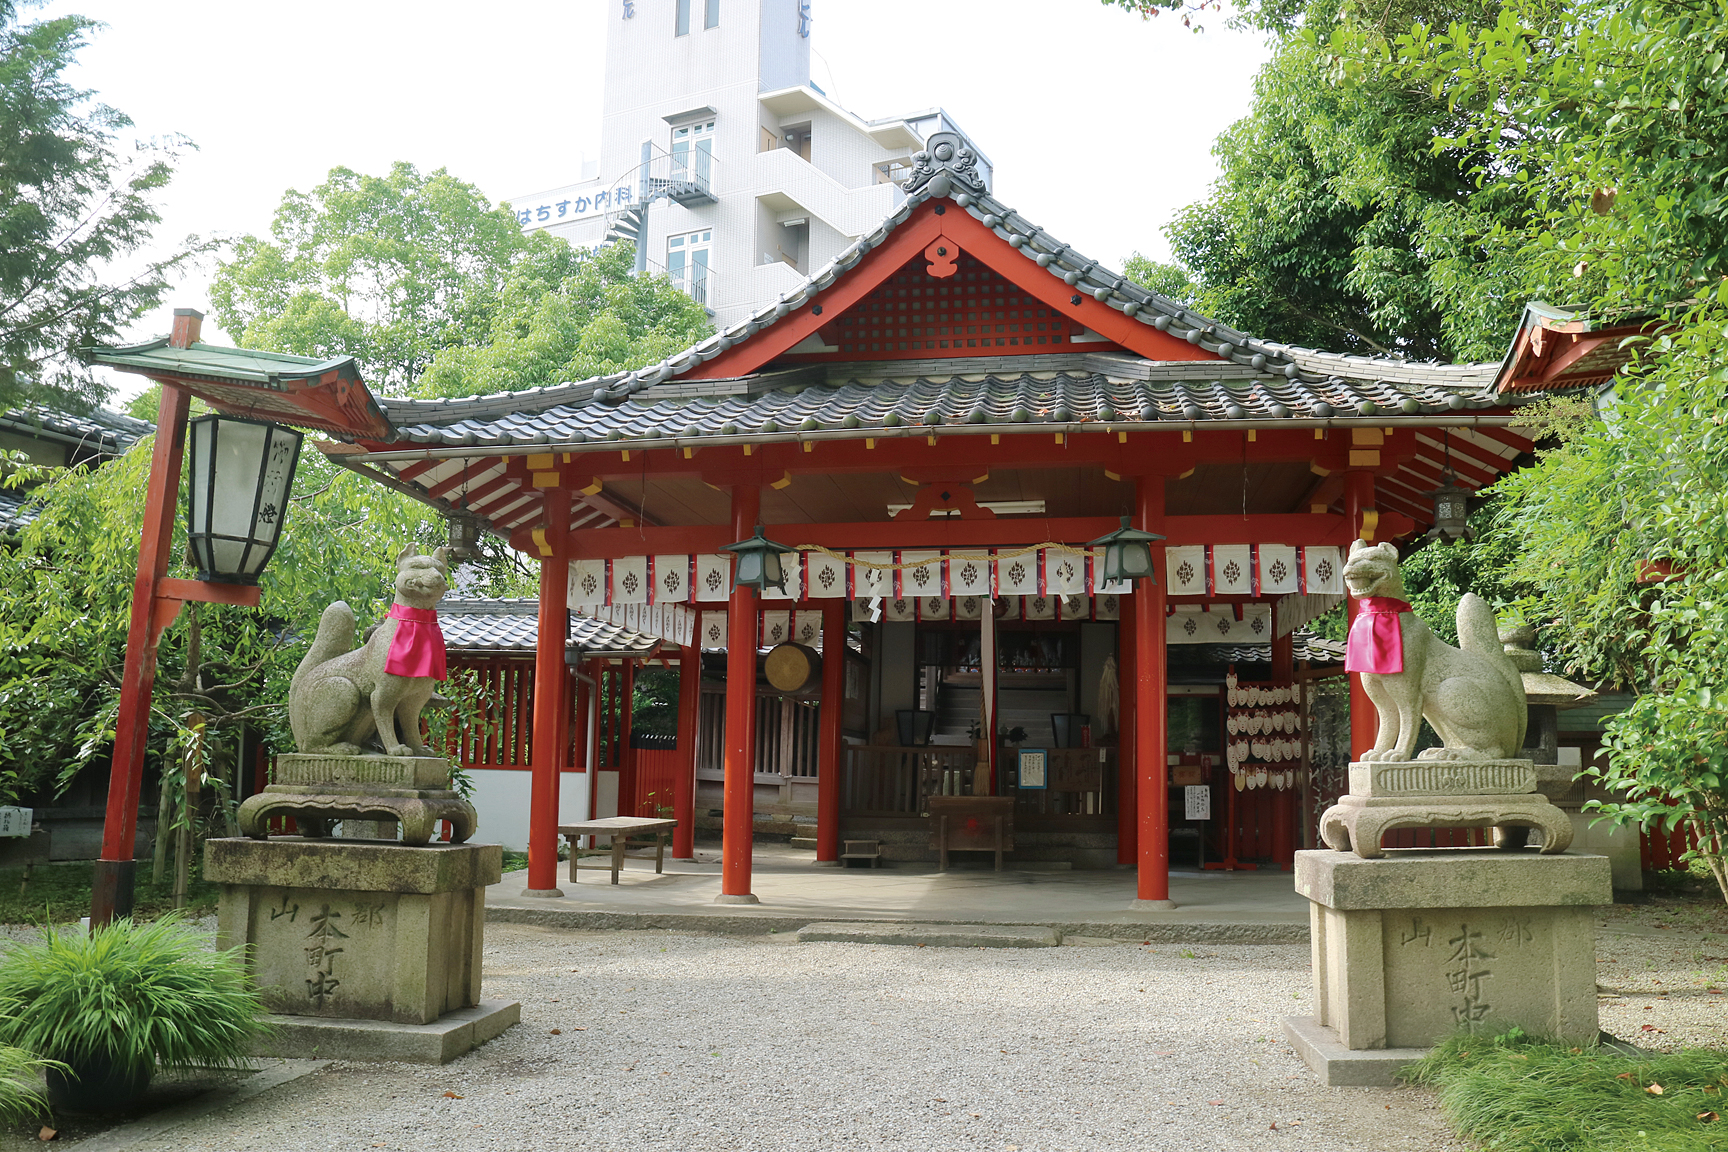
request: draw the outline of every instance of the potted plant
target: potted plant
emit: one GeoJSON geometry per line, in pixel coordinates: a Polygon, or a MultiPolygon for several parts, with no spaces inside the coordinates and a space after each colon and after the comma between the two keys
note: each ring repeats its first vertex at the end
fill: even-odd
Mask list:
{"type": "Polygon", "coordinates": [[[48,1096],[54,1104],[82,1112],[123,1107],[147,1087],[157,1066],[239,1066],[254,1040],[268,1030],[262,1003],[236,951],[216,952],[176,915],[146,924],[123,919],[85,933],[61,933],[46,927],[41,942],[16,944],[0,961],[0,1044],[10,1044],[60,1063],[47,1069],[48,1096]]]}

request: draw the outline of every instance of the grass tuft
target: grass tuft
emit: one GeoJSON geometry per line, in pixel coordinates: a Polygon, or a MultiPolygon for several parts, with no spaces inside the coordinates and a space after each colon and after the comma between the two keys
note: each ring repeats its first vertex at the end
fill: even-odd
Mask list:
{"type": "Polygon", "coordinates": [[[1501,1037],[1462,1036],[1449,1039],[1404,1072],[1407,1080],[1437,1088],[1444,1113],[1460,1135],[1498,1152],[1728,1152],[1728,1112],[1728,1052],[1704,1049],[1632,1058],[1601,1047],[1582,1049],[1534,1041],[1515,1030],[1501,1037]]]}
{"type": "Polygon", "coordinates": [[[84,934],[45,928],[40,942],[15,944],[0,961],[0,1042],[73,1063],[105,1057],[128,1069],[148,1070],[158,1063],[168,1066],[241,1066],[252,1040],[267,1029],[262,1003],[236,953],[210,951],[201,936],[172,915],[145,925],[122,919],[84,934]]]}

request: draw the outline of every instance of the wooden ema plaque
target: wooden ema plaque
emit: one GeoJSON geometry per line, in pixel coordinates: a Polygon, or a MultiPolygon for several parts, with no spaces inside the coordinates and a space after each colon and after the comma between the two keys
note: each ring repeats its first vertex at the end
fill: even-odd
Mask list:
{"type": "Polygon", "coordinates": [[[1086,793],[1103,791],[1104,750],[1097,748],[1054,750],[1050,756],[1048,788],[1053,791],[1086,793]]]}

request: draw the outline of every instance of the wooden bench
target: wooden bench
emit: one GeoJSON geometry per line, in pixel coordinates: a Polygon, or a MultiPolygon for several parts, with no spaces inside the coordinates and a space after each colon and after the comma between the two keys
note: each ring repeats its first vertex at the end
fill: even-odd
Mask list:
{"type": "Polygon", "coordinates": [[[662,874],[666,839],[678,822],[674,819],[617,816],[559,826],[558,832],[566,838],[569,854],[569,881],[576,884],[579,870],[607,870],[611,872],[611,883],[616,886],[627,848],[632,846],[643,848],[652,845],[655,849],[655,873],[662,874]],[[609,836],[610,848],[583,850],[580,845],[582,836],[609,836]],[[610,855],[610,863],[590,865],[578,863],[583,855],[610,855]]]}
{"type": "Polygon", "coordinates": [[[840,855],[841,867],[851,867],[849,861],[860,860],[868,861],[871,867],[880,867],[882,860],[879,840],[845,840],[844,845],[845,851],[840,855]]]}

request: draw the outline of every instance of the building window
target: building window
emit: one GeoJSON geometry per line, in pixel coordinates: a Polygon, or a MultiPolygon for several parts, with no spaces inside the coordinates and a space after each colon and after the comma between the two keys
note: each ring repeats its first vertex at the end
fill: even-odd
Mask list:
{"type": "Polygon", "coordinates": [[[690,31],[691,0],[676,0],[675,35],[680,36],[688,35],[690,31]]]}
{"type": "Polygon", "coordinates": [[[718,27],[719,19],[720,0],[704,0],[705,7],[704,16],[704,29],[712,29],[718,27]]]}
{"type": "Polygon", "coordinates": [[[710,261],[711,229],[668,237],[667,272],[675,287],[685,292],[699,303],[706,305],[709,297],[710,281],[709,271],[710,261]]]}
{"type": "Polygon", "coordinates": [[[710,187],[713,166],[712,149],[715,121],[677,127],[672,134],[671,161],[671,176],[674,181],[692,183],[705,190],[710,187]]]}

